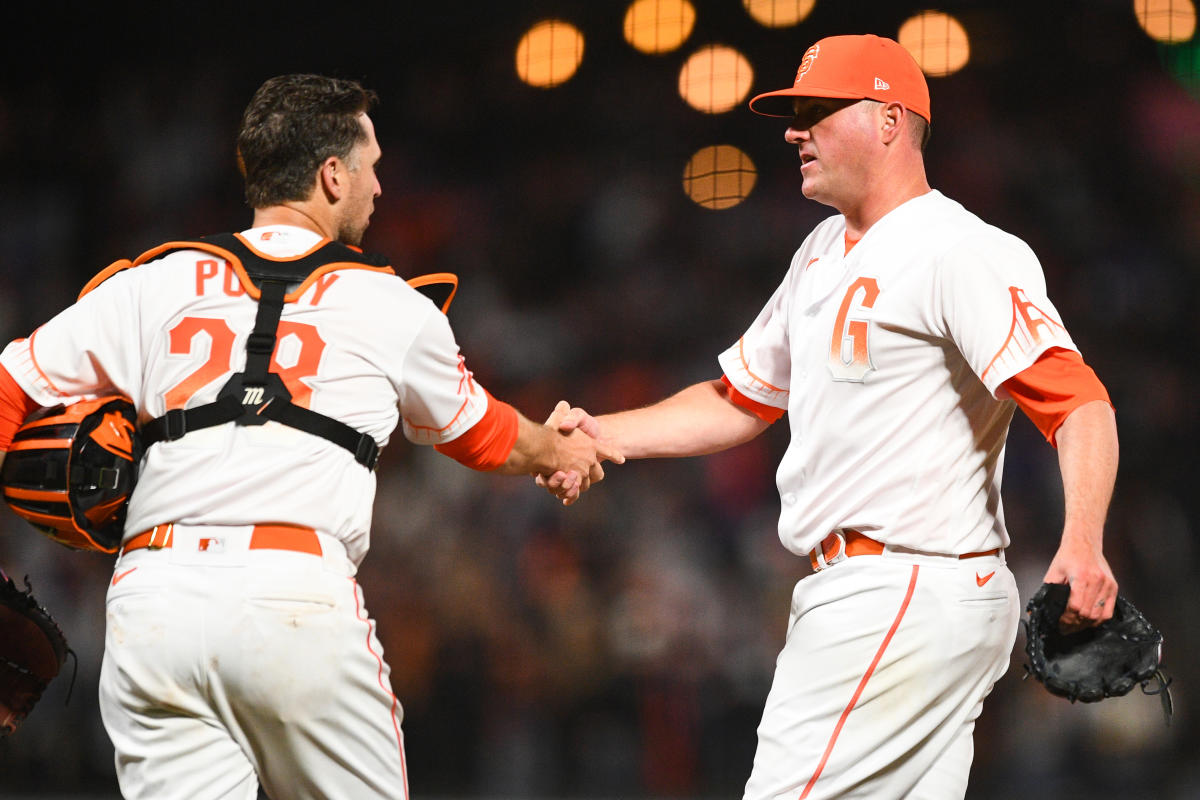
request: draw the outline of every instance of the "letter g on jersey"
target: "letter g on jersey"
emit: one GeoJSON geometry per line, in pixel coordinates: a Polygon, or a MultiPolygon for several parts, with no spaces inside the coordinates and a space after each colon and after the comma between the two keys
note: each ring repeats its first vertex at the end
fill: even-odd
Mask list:
{"type": "Polygon", "coordinates": [[[869,320],[854,317],[851,313],[873,307],[880,293],[876,280],[870,277],[858,277],[847,289],[837,314],[830,346],[828,365],[834,381],[864,382],[866,375],[874,369],[869,350],[869,320]]]}

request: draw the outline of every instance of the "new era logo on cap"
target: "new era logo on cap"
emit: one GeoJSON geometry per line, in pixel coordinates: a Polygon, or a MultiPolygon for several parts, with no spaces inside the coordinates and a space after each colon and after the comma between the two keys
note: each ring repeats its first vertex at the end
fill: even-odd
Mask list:
{"type": "Polygon", "coordinates": [[[884,90],[888,90],[891,88],[889,84],[878,77],[874,77],[874,87],[876,91],[884,90]]]}

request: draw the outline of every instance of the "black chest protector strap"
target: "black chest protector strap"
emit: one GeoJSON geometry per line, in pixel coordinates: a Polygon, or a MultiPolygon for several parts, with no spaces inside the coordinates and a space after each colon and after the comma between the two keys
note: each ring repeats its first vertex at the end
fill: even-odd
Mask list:
{"type": "Polygon", "coordinates": [[[289,391],[278,374],[268,370],[276,346],[279,324],[289,284],[300,282],[318,267],[335,262],[366,263],[361,255],[342,245],[331,243],[299,262],[275,262],[259,257],[232,235],[205,237],[200,241],[216,244],[238,256],[247,274],[260,291],[255,324],[246,344],[247,359],[244,371],[231,376],[214,402],[187,409],[174,409],[142,426],[142,438],[146,448],[160,441],[174,441],[193,431],[232,422],[241,425],[261,425],[270,420],[328,440],[352,453],[358,463],[373,470],[378,460],[379,448],[373,437],[333,418],[294,404],[289,391]]]}

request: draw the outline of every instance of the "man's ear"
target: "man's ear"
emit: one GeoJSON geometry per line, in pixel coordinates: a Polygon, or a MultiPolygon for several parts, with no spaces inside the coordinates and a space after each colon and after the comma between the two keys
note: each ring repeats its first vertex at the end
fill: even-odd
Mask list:
{"type": "Polygon", "coordinates": [[[344,163],[337,156],[331,156],[322,163],[318,176],[318,182],[329,203],[335,202],[343,196],[346,186],[347,171],[344,163]]]}
{"type": "Polygon", "coordinates": [[[901,103],[891,102],[884,105],[881,110],[882,115],[881,126],[881,131],[884,143],[889,145],[899,134],[908,111],[901,103]]]}

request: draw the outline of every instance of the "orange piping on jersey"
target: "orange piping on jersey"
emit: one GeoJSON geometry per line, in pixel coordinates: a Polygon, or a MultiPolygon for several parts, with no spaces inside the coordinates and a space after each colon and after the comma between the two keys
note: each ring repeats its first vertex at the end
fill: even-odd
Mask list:
{"type": "Polygon", "coordinates": [[[423,431],[429,431],[439,433],[446,431],[455,425],[457,421],[469,404],[471,398],[467,397],[462,403],[452,419],[447,425],[441,428],[435,428],[428,426],[423,426],[417,425],[405,418],[405,422],[414,430],[423,431]]]}
{"type": "Polygon", "coordinates": [[[800,796],[799,800],[805,800],[823,771],[839,735],[849,715],[854,708],[900,624],[906,612],[914,592],[920,565],[913,565],[907,592],[896,616],[873,659],[860,681],[852,697],[840,717],[819,763],[800,796]]]}
{"type": "MultiPolygon", "coordinates": [[[[167,251],[181,249],[205,251],[226,260],[234,270],[248,295],[257,302],[262,293],[253,283],[240,260],[230,251],[213,244],[193,241],[174,241],[165,243],[142,254],[128,266],[135,267],[154,259],[167,251]]],[[[373,272],[396,274],[391,267],[376,267],[350,262],[331,262],[315,270],[293,291],[285,295],[284,302],[293,302],[299,299],[316,280],[331,271],[342,269],[361,269],[373,272]]],[[[261,257],[270,261],[285,262],[298,260],[307,256],[330,240],[323,239],[312,248],[296,256],[284,258],[269,256],[256,249],[239,233],[233,234],[261,257]]],[[[91,280],[80,294],[80,298],[117,272],[110,267],[91,280]]]]}
{"type": "Polygon", "coordinates": [[[726,375],[722,375],[721,380],[729,390],[729,399],[733,404],[746,410],[767,423],[774,423],[786,413],[786,409],[782,409],[759,402],[748,397],[739,391],[731,382],[726,375]]]}
{"type": "Polygon", "coordinates": [[[857,238],[851,238],[848,232],[844,233],[845,255],[848,255],[849,253],[858,242],[861,241],[861,237],[857,238]]]}
{"type": "Polygon", "coordinates": [[[488,393],[489,405],[483,417],[462,435],[452,441],[434,446],[435,450],[450,457],[468,467],[481,471],[489,471],[497,468],[506,461],[517,441],[519,432],[519,424],[517,412],[510,404],[497,400],[488,393]]]}
{"type": "Polygon", "coordinates": [[[396,696],[385,678],[384,671],[384,663],[380,654],[376,652],[372,644],[373,621],[365,615],[359,597],[359,586],[354,577],[348,578],[352,585],[356,607],[355,612],[356,618],[364,622],[367,629],[366,642],[367,650],[375,659],[378,665],[377,680],[380,687],[391,700],[390,713],[399,753],[404,784],[403,790],[405,800],[409,797],[407,772],[403,742],[403,736],[397,716],[397,712],[399,704],[396,696]]]}
{"type": "Polygon", "coordinates": [[[1100,401],[1113,405],[1106,389],[1092,370],[1077,352],[1053,346],[1040,356],[1034,364],[1005,381],[1002,385],[1011,397],[1051,444],[1056,446],[1055,436],[1059,427],[1074,410],[1087,402],[1100,401]]]}
{"type": "Polygon", "coordinates": [[[29,338],[29,353],[31,364],[42,379],[53,392],[62,397],[66,397],[68,395],[59,389],[49,378],[41,368],[37,361],[34,351],[35,338],[40,329],[40,327],[32,333],[29,338]]]}
{"type": "MultiPolygon", "coordinates": [[[[414,424],[405,417],[405,421],[413,430],[421,430],[439,433],[446,431],[455,425],[458,419],[470,403],[471,397],[467,396],[452,419],[446,426],[437,429],[427,426],[422,426],[414,424]]],[[[465,384],[468,395],[475,394],[472,384],[472,373],[465,368],[465,358],[459,354],[458,361],[458,369],[462,375],[456,390],[456,394],[462,394],[465,384]]],[[[490,400],[492,395],[484,389],[490,400]]]]}
{"type": "Polygon", "coordinates": [[[747,374],[752,378],[762,384],[771,391],[786,392],[787,390],[774,386],[751,371],[744,355],[744,337],[739,339],[738,348],[739,358],[747,374]]]}
{"type": "Polygon", "coordinates": [[[134,263],[128,259],[119,259],[102,270],[87,282],[78,295],[79,299],[89,292],[98,285],[119,272],[134,266],[134,263]]]}

